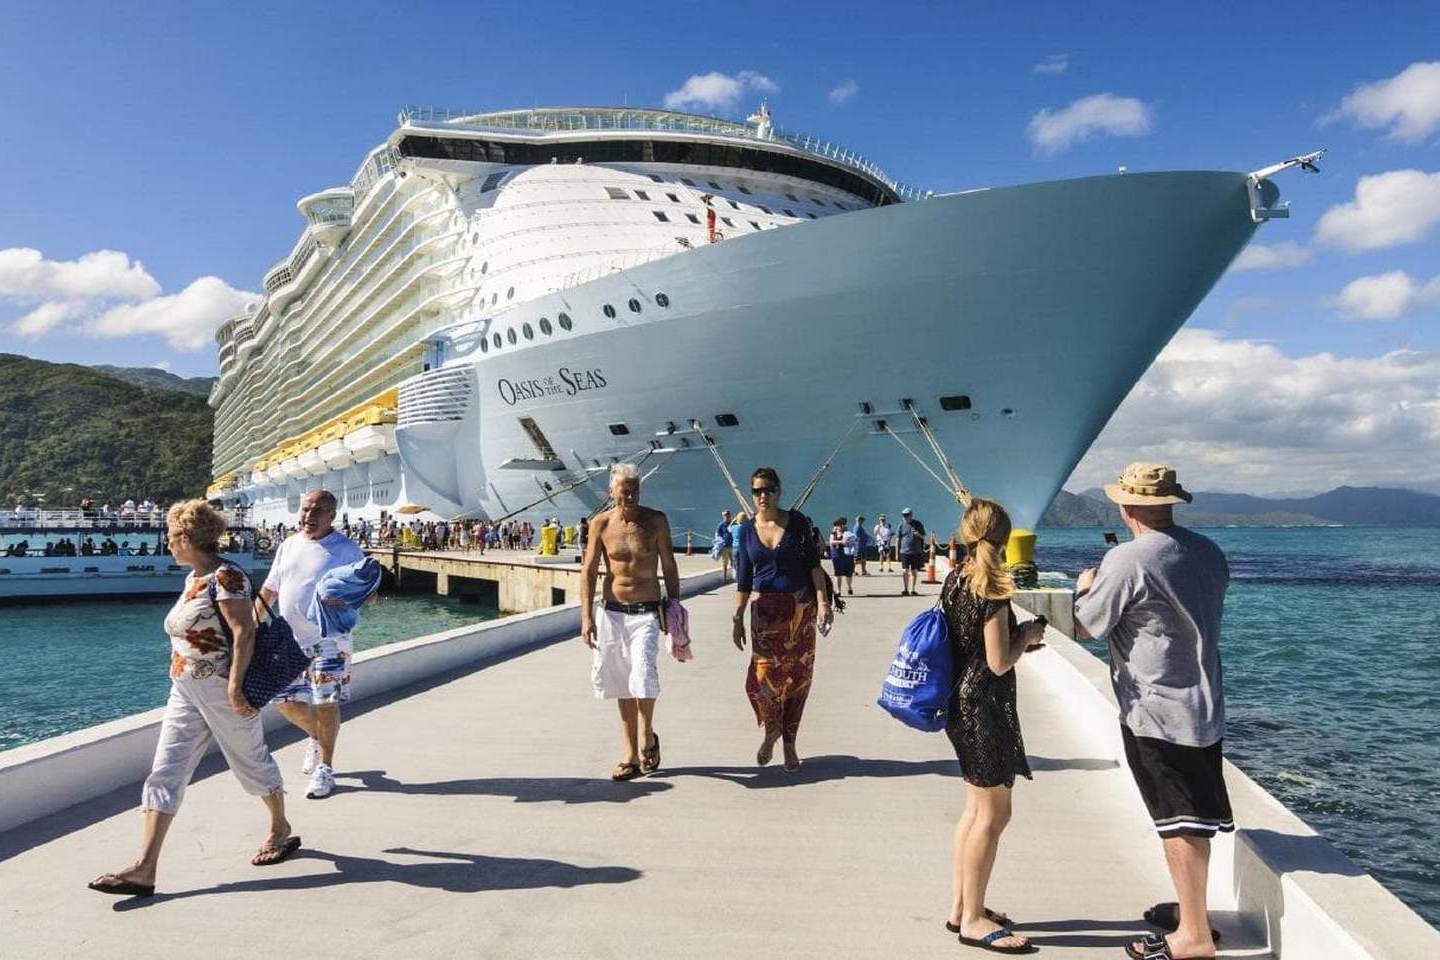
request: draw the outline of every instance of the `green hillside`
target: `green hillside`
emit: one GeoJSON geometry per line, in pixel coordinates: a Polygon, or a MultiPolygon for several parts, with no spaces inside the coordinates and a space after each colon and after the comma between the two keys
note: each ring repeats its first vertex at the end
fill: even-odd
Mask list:
{"type": "Polygon", "coordinates": [[[147,389],[172,390],[194,394],[204,397],[208,396],[217,378],[211,377],[196,377],[184,378],[158,368],[121,367],[102,364],[90,365],[95,370],[147,389]]]}
{"type": "Polygon", "coordinates": [[[203,494],[209,481],[213,415],[203,396],[190,392],[144,388],[86,366],[49,363],[11,354],[0,355],[0,501],[7,508],[22,499],[34,505],[36,495],[43,495],[45,507],[76,506],[84,496],[117,505],[128,497],[138,500],[148,496],[162,503],[203,494]]]}

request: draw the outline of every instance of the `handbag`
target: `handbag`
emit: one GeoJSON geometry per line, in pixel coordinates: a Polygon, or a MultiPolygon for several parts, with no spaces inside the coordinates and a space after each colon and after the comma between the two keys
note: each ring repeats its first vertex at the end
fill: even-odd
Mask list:
{"type": "Polygon", "coordinates": [[[902,633],[896,655],[885,678],[877,704],[905,725],[927,732],[936,732],[945,729],[954,679],[953,656],[944,612],[937,605],[916,616],[902,633]]]}
{"type": "MultiPolygon", "coordinates": [[[[295,681],[311,665],[311,657],[301,649],[288,622],[276,614],[256,589],[253,595],[261,604],[267,616],[265,621],[257,623],[252,654],[242,685],[242,691],[247,702],[256,709],[261,709],[295,681]]],[[[207,591],[223,633],[233,649],[234,639],[228,624],[218,607],[214,577],[212,575],[207,591]]]]}

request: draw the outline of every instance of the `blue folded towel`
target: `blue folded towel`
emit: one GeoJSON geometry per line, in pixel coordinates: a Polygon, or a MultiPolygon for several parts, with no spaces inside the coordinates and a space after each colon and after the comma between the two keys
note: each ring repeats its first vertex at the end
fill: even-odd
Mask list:
{"type": "Polygon", "coordinates": [[[331,569],[321,576],[306,614],[308,620],[320,626],[322,637],[352,632],[358,623],[359,609],[378,589],[381,581],[382,569],[376,560],[367,557],[363,560],[331,569]],[[322,603],[327,599],[343,600],[345,605],[333,605],[322,603]]]}

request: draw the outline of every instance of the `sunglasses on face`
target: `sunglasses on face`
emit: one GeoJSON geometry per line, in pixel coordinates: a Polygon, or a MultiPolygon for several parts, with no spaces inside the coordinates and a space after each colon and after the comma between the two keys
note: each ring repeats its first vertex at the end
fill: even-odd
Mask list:
{"type": "Polygon", "coordinates": [[[768,486],[752,487],[752,495],[756,496],[763,495],[773,495],[779,493],[779,487],[772,485],[768,486]]]}

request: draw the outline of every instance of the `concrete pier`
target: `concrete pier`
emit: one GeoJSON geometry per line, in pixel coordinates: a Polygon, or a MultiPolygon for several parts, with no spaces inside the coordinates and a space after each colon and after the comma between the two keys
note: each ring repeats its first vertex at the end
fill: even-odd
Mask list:
{"type": "MultiPolygon", "coordinates": [[[[0,954],[7,958],[176,956],[251,957],[274,935],[278,950],[344,957],[629,958],[954,956],[959,948],[942,927],[950,901],[950,838],[964,792],[948,741],[902,727],[873,705],[901,626],[932,598],[899,598],[897,577],[871,576],[822,646],[799,745],[807,763],[796,775],[753,765],[759,735],[741,687],[747,658],[728,641],[732,592],[723,588],[690,600],[696,660],[664,663],[657,715],[664,768],[651,777],[616,785],[607,774],[620,755],[616,710],[589,694],[589,653],[573,637],[461,676],[379,698],[350,713],[338,745],[338,792],[322,802],[303,799],[298,741],[276,750],[288,783],[290,817],[306,848],[291,862],[264,870],[248,864],[265,825],[260,804],[212,763],[193,786],[169,836],[154,900],[117,899],[85,891],[84,882],[133,858],[140,837],[136,787],[0,835],[0,954]]],[[[1024,733],[1036,779],[1020,782],[988,899],[1052,958],[1117,957],[1125,940],[1146,930],[1140,911],[1171,896],[1159,846],[1118,753],[1112,709],[1075,664],[1088,655],[1052,631],[1050,647],[1022,660],[1019,676],[1024,733]]],[[[1237,820],[1285,835],[1291,859],[1266,889],[1274,908],[1242,918],[1236,885],[1269,883],[1235,847],[1217,843],[1212,899],[1227,956],[1304,958],[1437,956],[1440,936],[1352,866],[1348,874],[1315,852],[1326,845],[1280,808],[1237,793],[1237,820]],[[1346,886],[1355,917],[1315,920],[1312,876],[1346,886]]]]}

